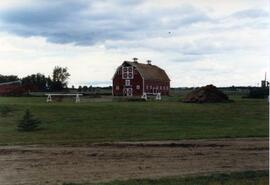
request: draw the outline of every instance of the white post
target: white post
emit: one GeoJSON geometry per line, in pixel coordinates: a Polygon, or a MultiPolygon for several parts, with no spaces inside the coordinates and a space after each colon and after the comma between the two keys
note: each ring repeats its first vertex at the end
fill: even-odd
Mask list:
{"type": "Polygon", "coordinates": [[[80,100],[79,94],[76,94],[76,98],[75,102],[77,103],[81,101],[80,100]]]}
{"type": "Polygon", "coordinates": [[[144,92],[141,98],[147,100],[147,94],[144,92]]]}
{"type": "Polygon", "coordinates": [[[157,93],[156,98],[156,100],[161,100],[161,93],[157,93]]]}
{"type": "Polygon", "coordinates": [[[52,102],[52,99],[50,94],[48,94],[47,101],[48,102],[52,102]]]}

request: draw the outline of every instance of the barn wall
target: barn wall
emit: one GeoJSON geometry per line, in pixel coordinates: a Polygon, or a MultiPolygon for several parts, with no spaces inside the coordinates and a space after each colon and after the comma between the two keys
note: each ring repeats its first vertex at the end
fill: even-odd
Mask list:
{"type": "Polygon", "coordinates": [[[133,79],[131,84],[133,89],[133,95],[136,96],[142,96],[143,92],[143,80],[140,74],[137,70],[138,69],[134,69],[134,79],[133,79]],[[137,87],[138,85],[138,89],[137,87]]]}
{"type": "Polygon", "coordinates": [[[155,81],[151,80],[145,80],[145,92],[148,93],[158,92],[162,94],[160,95],[169,95],[170,87],[170,82],[155,81]]]}
{"type": "Polygon", "coordinates": [[[125,95],[123,93],[125,87],[129,88],[129,87],[133,89],[133,96],[141,96],[143,93],[143,80],[141,76],[137,70],[133,68],[134,70],[134,74],[133,79],[130,79],[130,86],[125,86],[125,79],[122,79],[122,68],[120,67],[116,73],[116,74],[113,79],[113,92],[114,96],[121,96],[125,95]],[[136,87],[138,86],[139,88],[136,87]]]}
{"type": "Polygon", "coordinates": [[[17,85],[7,84],[9,85],[1,85],[0,88],[0,96],[4,96],[7,95],[12,92],[16,90],[19,86],[17,85]]]}
{"type": "Polygon", "coordinates": [[[13,84],[8,84],[6,85],[1,85],[0,88],[0,96],[19,96],[24,94],[30,90],[30,89],[25,86],[21,85],[13,84]]]}

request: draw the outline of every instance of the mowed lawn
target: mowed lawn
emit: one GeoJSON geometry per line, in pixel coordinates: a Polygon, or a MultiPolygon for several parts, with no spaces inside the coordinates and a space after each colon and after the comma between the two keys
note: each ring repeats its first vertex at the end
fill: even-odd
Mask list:
{"type": "Polygon", "coordinates": [[[229,103],[205,104],[188,104],[173,100],[169,101],[131,102],[84,102],[77,104],[71,101],[67,101],[49,104],[45,102],[46,98],[42,97],[0,97],[0,109],[7,106],[13,110],[8,116],[0,116],[0,144],[10,144],[59,143],[87,143],[109,141],[159,140],[168,140],[210,138],[259,137],[268,137],[268,107],[267,100],[244,99],[236,98],[235,102],[229,103]],[[41,130],[33,132],[18,132],[15,127],[27,108],[38,118],[42,121],[41,130]]]}

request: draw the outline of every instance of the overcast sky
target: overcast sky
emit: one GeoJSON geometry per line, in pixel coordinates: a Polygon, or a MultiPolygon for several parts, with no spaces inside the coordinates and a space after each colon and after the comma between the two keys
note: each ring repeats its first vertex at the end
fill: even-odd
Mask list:
{"type": "Polygon", "coordinates": [[[139,58],[139,62],[145,63],[149,58],[155,64],[166,70],[171,80],[171,86],[199,86],[209,84],[220,86],[243,85],[257,85],[264,77],[264,72],[268,69],[269,55],[269,17],[269,0],[137,0],[0,0],[0,74],[5,75],[15,74],[20,77],[39,72],[49,76],[55,65],[68,67],[71,76],[68,85],[111,85],[111,80],[115,70],[124,60],[130,60],[134,57],[139,58]]]}

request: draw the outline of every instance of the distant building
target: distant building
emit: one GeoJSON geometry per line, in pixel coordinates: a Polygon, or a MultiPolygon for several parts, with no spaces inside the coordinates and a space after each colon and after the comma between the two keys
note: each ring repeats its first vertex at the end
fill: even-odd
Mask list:
{"type": "Polygon", "coordinates": [[[0,96],[5,96],[11,94],[17,93],[21,86],[22,86],[22,82],[20,81],[14,81],[10,82],[0,83],[0,96]]]}
{"type": "Polygon", "coordinates": [[[269,87],[269,83],[266,79],[267,73],[265,73],[265,79],[261,81],[261,87],[264,88],[269,87]]]}
{"type": "Polygon", "coordinates": [[[22,83],[19,79],[18,81],[14,81],[10,82],[0,83],[0,96],[20,96],[34,90],[35,92],[38,88],[36,86],[32,85],[22,85],[22,83]]]}
{"type": "Polygon", "coordinates": [[[112,91],[114,96],[141,96],[145,93],[152,94],[161,93],[161,95],[169,95],[170,87],[170,80],[168,76],[164,70],[155,65],[151,65],[151,61],[147,61],[147,64],[139,63],[135,57],[132,62],[130,61],[124,61],[121,66],[118,67],[113,77],[113,87],[112,91]]]}
{"type": "Polygon", "coordinates": [[[265,80],[262,80],[261,83],[261,87],[264,88],[269,87],[269,82],[265,80]]]}

